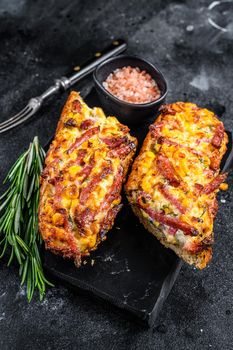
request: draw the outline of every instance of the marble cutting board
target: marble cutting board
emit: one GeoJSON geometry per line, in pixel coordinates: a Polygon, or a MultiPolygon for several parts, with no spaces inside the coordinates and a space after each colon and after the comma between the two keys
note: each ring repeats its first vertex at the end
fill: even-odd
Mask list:
{"type": "MultiPolygon", "coordinates": [[[[132,212],[125,198],[124,205],[116,220],[113,228],[107,235],[107,240],[100,244],[96,252],[92,252],[91,256],[86,259],[86,263],[77,269],[72,261],[66,260],[47,251],[44,252],[44,266],[48,273],[53,277],[79,293],[91,296],[104,303],[110,303],[123,312],[129,317],[147,326],[152,326],[178,275],[182,264],[181,260],[170,250],[165,248],[148,232],[144,228],[139,222],[132,212]]],[[[222,169],[226,171],[231,168],[233,155],[232,148],[232,136],[229,132],[230,140],[227,154],[224,158],[222,164],[222,169]]],[[[140,144],[144,138],[148,130],[148,126],[152,121],[151,119],[147,124],[133,129],[132,132],[138,139],[140,144]]],[[[100,105],[94,89],[85,100],[91,106],[100,105]]]]}

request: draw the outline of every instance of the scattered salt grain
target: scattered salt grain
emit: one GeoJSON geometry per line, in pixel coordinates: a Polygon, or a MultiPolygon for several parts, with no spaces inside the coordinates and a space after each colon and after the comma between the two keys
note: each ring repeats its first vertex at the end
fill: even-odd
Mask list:
{"type": "Polygon", "coordinates": [[[188,25],[186,28],[186,29],[188,32],[192,32],[194,30],[194,26],[192,25],[188,25]]]}

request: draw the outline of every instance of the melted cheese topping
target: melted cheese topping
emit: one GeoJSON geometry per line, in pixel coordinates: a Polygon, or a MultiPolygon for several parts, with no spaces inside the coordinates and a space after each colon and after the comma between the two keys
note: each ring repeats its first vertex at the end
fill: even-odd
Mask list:
{"type": "Polygon", "coordinates": [[[213,220],[216,213],[216,194],[220,184],[209,193],[205,194],[205,189],[218,175],[220,162],[225,151],[228,139],[222,124],[212,112],[198,107],[194,104],[178,102],[164,107],[163,111],[151,128],[145,140],[139,155],[134,162],[133,168],[126,185],[127,196],[132,205],[138,206],[139,198],[143,196],[143,203],[139,206],[142,216],[149,220],[155,227],[161,230],[163,238],[169,243],[180,246],[191,253],[196,253],[212,242],[213,220]],[[166,218],[190,225],[197,234],[195,237],[186,233],[180,228],[157,221],[151,213],[162,214],[162,218],[166,218]],[[216,146],[218,141],[212,141],[219,136],[222,144],[216,146]]]}
{"type": "Polygon", "coordinates": [[[39,225],[41,234],[46,243],[46,247],[57,253],[74,258],[78,265],[80,261],[80,256],[88,254],[90,250],[95,249],[98,243],[105,238],[105,234],[112,226],[116,215],[120,207],[121,198],[120,194],[122,183],[136,148],[136,139],[130,136],[128,128],[118,122],[115,117],[106,117],[100,108],[91,109],[87,106],[76,92],[72,92],[63,110],[56,132],[55,138],[51,145],[45,161],[45,167],[41,179],[41,187],[39,213],[39,225]],[[123,156],[120,155],[123,150],[123,156]]]}

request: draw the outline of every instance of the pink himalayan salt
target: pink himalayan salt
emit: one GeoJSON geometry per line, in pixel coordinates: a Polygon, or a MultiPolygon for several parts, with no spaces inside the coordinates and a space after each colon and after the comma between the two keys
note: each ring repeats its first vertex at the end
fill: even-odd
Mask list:
{"type": "Polygon", "coordinates": [[[145,70],[141,71],[138,67],[127,66],[122,68],[117,69],[111,73],[103,84],[104,88],[113,95],[119,99],[126,102],[138,104],[148,103],[158,99],[161,95],[159,88],[155,81],[145,70]]]}

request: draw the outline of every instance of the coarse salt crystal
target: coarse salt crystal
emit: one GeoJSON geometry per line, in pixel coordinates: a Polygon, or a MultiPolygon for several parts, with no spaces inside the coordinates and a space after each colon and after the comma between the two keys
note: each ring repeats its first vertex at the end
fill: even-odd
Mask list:
{"type": "Polygon", "coordinates": [[[139,104],[151,102],[159,98],[161,94],[157,84],[152,78],[145,70],[141,71],[138,67],[134,67],[126,66],[128,67],[119,68],[112,72],[103,83],[104,88],[108,91],[113,95],[121,100],[131,103],[135,103],[139,104]]]}

